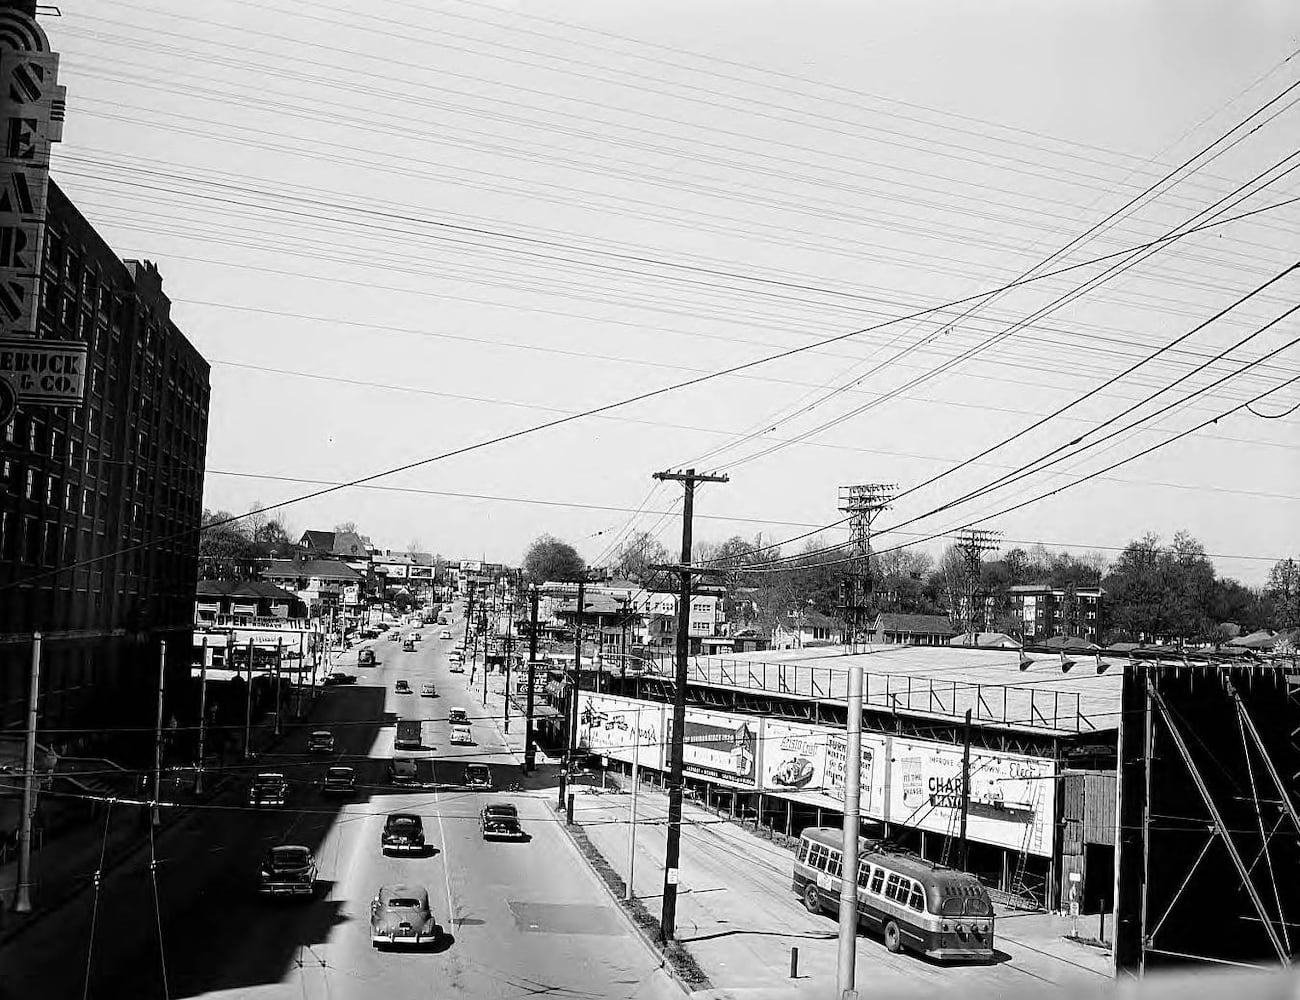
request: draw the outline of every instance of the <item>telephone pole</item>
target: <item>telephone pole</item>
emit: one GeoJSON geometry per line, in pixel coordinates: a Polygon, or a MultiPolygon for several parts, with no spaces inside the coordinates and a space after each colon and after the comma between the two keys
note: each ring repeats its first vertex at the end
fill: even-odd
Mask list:
{"type": "Polygon", "coordinates": [[[528,675],[526,699],[525,746],[525,773],[531,774],[535,768],[535,750],[533,741],[535,668],[537,656],[539,603],[539,595],[536,584],[530,584],[530,622],[528,675]]]}
{"type": "Polygon", "coordinates": [[[684,493],[681,564],[674,568],[680,573],[680,586],[677,612],[676,665],[670,753],[669,804],[663,899],[661,917],[661,933],[664,943],[674,939],[681,832],[683,754],[689,646],[689,617],[691,593],[692,518],[695,487],[698,482],[723,483],[730,481],[726,474],[698,474],[691,468],[684,471],[655,473],[653,478],[662,481],[678,481],[683,483],[684,493]]]}
{"type": "Polygon", "coordinates": [[[565,763],[561,770],[559,785],[559,806],[564,807],[568,780],[578,743],[579,697],[581,669],[582,614],[585,608],[585,576],[579,578],[575,617],[574,666],[569,692],[570,701],[566,708],[566,736],[565,763]]]}

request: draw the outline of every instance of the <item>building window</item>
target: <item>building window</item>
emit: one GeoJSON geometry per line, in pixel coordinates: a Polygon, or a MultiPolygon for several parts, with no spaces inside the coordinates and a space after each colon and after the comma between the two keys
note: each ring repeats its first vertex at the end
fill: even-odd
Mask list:
{"type": "Polygon", "coordinates": [[[72,482],[66,482],[64,485],[64,494],[63,505],[65,510],[70,511],[74,511],[75,496],[76,488],[72,482]]]}
{"type": "Polygon", "coordinates": [[[4,425],[4,440],[8,443],[14,443],[16,435],[15,428],[15,419],[11,419],[4,425]]]}
{"type": "Polygon", "coordinates": [[[24,524],[22,546],[22,559],[26,562],[33,563],[37,561],[40,538],[39,525],[35,518],[25,517],[24,524]]]}
{"type": "Polygon", "coordinates": [[[0,511],[0,559],[8,560],[12,559],[14,515],[7,511],[0,511]]]}
{"type": "Polygon", "coordinates": [[[88,488],[83,490],[82,494],[81,511],[82,515],[87,517],[91,516],[92,508],[92,491],[88,488]]]}
{"type": "Polygon", "coordinates": [[[26,477],[24,495],[26,499],[30,500],[34,498],[36,488],[35,484],[36,480],[36,474],[35,470],[29,468],[26,473],[26,477]]]}
{"type": "Polygon", "coordinates": [[[59,483],[57,477],[51,475],[46,477],[46,481],[45,502],[47,506],[53,505],[56,501],[59,483]]]}

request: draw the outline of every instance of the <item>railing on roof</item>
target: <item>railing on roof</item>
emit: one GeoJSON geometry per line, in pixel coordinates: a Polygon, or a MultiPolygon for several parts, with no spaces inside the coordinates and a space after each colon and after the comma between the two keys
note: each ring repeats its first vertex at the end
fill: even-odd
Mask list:
{"type": "MultiPolygon", "coordinates": [[[[974,722],[1016,727],[1079,733],[1097,728],[1081,709],[1080,692],[1041,689],[1031,686],[974,683],[901,674],[864,672],[863,708],[878,708],[893,712],[936,715],[959,720],[969,708],[974,722]]],[[[692,657],[688,663],[688,682],[697,684],[776,693],[788,696],[847,702],[848,670],[794,663],[692,657]]],[[[655,659],[658,674],[673,677],[673,654],[667,651],[655,659]]]]}

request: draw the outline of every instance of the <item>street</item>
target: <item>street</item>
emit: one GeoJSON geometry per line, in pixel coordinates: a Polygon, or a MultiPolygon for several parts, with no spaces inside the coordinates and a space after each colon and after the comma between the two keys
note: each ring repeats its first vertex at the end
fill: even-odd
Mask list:
{"type": "Polygon", "coordinates": [[[159,836],[157,843],[157,910],[145,833],[141,852],[104,879],[97,905],[90,889],[0,950],[0,997],[82,997],[88,974],[91,997],[349,997],[437,995],[504,998],[531,995],[652,998],[681,995],[553,819],[546,792],[483,793],[458,790],[466,762],[483,761],[492,767],[496,787],[516,782],[520,772],[493,720],[480,717],[481,690],[468,691],[468,674],[450,674],[446,653],[454,643],[438,640],[435,626],[411,654],[386,637],[375,642],[378,666],[360,669],[358,684],[327,689],[311,723],[295,727],[282,752],[245,767],[234,787],[159,836]],[[375,950],[369,940],[369,902],[381,884],[409,882],[424,886],[444,936],[429,950],[409,953],[375,950]],[[320,883],[311,902],[259,898],[255,892],[259,860],[269,846],[303,843],[317,854],[320,883]],[[436,790],[399,790],[385,783],[385,765],[393,752],[394,721],[399,718],[424,720],[424,745],[436,790]],[[313,785],[328,761],[303,753],[308,731],[330,727],[337,739],[333,762],[357,767],[358,794],[346,801],[323,798],[313,785]],[[427,857],[384,857],[378,844],[385,816],[398,810],[420,813],[431,852],[427,857]],[[514,801],[531,842],[484,843],[478,829],[478,811],[487,799],[514,801]],[[245,806],[246,777],[259,770],[282,770],[292,782],[287,809],[255,812],[245,806]],[[452,706],[465,707],[473,723],[474,746],[451,746],[446,716],[452,706]],[[413,694],[393,694],[393,681],[408,678],[413,694]],[[420,696],[424,681],[437,684],[438,698],[420,696]]]}

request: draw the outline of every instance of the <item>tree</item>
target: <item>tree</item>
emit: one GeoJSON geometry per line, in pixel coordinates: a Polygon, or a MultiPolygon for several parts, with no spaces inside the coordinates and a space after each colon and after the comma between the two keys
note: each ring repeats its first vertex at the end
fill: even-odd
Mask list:
{"type": "Polygon", "coordinates": [[[1300,627],[1300,562],[1293,558],[1277,561],[1270,569],[1265,592],[1272,606],[1272,620],[1275,627],[1285,629],[1300,627]]]}
{"type": "Polygon", "coordinates": [[[1185,531],[1179,531],[1169,547],[1162,547],[1157,535],[1150,533],[1126,546],[1104,583],[1111,609],[1110,617],[1116,631],[1109,638],[1126,637],[1139,640],[1181,639],[1195,641],[1215,641],[1220,638],[1216,613],[1216,600],[1221,593],[1213,567],[1199,542],[1185,531]]]}
{"type": "Polygon", "coordinates": [[[611,568],[616,577],[631,580],[644,585],[657,573],[649,568],[656,564],[661,565],[671,562],[671,555],[664,545],[648,531],[638,531],[629,536],[619,547],[615,555],[611,568]]]}
{"type": "Polygon", "coordinates": [[[359,527],[356,521],[345,521],[336,524],[333,530],[337,533],[343,533],[360,534],[359,527]]]}
{"type": "Polygon", "coordinates": [[[414,537],[407,543],[406,550],[407,555],[415,555],[422,554],[424,550],[421,540],[417,537],[414,537]]]}
{"type": "Polygon", "coordinates": [[[585,563],[574,547],[549,534],[543,534],[534,540],[525,554],[523,566],[526,575],[531,582],[540,584],[549,581],[572,581],[585,572],[585,563]]]}
{"type": "Polygon", "coordinates": [[[199,540],[199,575],[201,579],[246,579],[254,574],[259,553],[244,520],[232,520],[233,516],[229,511],[214,511],[203,509],[199,540]]]}

